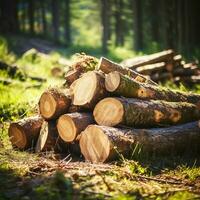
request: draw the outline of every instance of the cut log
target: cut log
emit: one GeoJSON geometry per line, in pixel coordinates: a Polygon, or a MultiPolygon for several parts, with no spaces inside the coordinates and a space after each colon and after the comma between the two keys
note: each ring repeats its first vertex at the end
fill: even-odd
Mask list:
{"type": "Polygon", "coordinates": [[[71,84],[81,76],[82,72],[82,71],[78,69],[75,69],[68,71],[65,76],[66,83],[70,86],[71,84]]]}
{"type": "Polygon", "coordinates": [[[200,102],[200,95],[196,94],[179,92],[177,91],[171,90],[164,88],[141,83],[140,83],[125,76],[116,71],[109,73],[106,77],[105,82],[105,86],[107,90],[108,91],[114,93],[114,94],[126,97],[134,97],[142,99],[146,99],[163,100],[175,102],[187,102],[197,104],[200,102]]]}
{"type": "Polygon", "coordinates": [[[75,112],[77,113],[65,114],[59,117],[57,124],[57,126],[58,132],[61,138],[66,142],[73,142],[81,132],[82,131],[90,124],[92,124],[94,121],[91,113],[81,113],[75,112]]]}
{"type": "Polygon", "coordinates": [[[68,110],[68,113],[81,112],[85,111],[83,110],[85,109],[80,106],[72,105],[71,104],[68,110]]]}
{"type": "Polygon", "coordinates": [[[105,98],[98,103],[95,108],[93,112],[94,118],[96,122],[100,125],[111,126],[115,126],[121,124],[126,125],[132,127],[156,127],[158,126],[179,124],[196,120],[200,118],[200,110],[193,104],[188,103],[184,102],[180,102],[176,103],[177,102],[155,101],[157,100],[146,101],[137,99],[119,98],[105,98]]]}
{"type": "Polygon", "coordinates": [[[159,62],[168,62],[168,63],[172,61],[174,56],[174,51],[172,50],[168,50],[160,52],[145,56],[133,58],[125,60],[121,63],[124,67],[128,67],[129,68],[134,69],[140,66],[148,65],[149,64],[153,64],[159,62]]]}
{"type": "Polygon", "coordinates": [[[164,72],[162,73],[156,73],[151,75],[151,79],[155,81],[156,82],[161,82],[170,81],[171,80],[172,82],[173,78],[173,74],[170,72],[164,72]]]}
{"type": "Polygon", "coordinates": [[[196,68],[198,69],[185,68],[181,67],[174,69],[173,74],[175,76],[186,76],[199,75],[200,77],[200,69],[196,68]]]}
{"type": "Polygon", "coordinates": [[[94,163],[109,161],[121,155],[129,157],[134,156],[133,153],[136,148],[139,148],[141,154],[147,154],[152,153],[169,155],[180,154],[189,152],[194,151],[194,152],[199,151],[200,133],[200,129],[198,126],[198,122],[193,122],[185,124],[166,128],[142,129],[126,129],[101,126],[96,125],[92,125],[88,126],[82,134],[80,141],[80,145],[81,151],[87,161],[94,163]]]}
{"type": "Polygon", "coordinates": [[[59,145],[59,137],[58,132],[56,127],[56,123],[53,121],[48,121],[50,122],[44,121],[42,125],[35,149],[35,152],[48,151],[52,150],[56,150],[60,148],[59,145]]]}
{"type": "Polygon", "coordinates": [[[10,140],[13,146],[18,148],[20,149],[24,149],[33,148],[35,144],[37,141],[40,131],[43,121],[44,120],[40,117],[36,116],[35,117],[31,117],[15,122],[11,123],[9,128],[8,132],[10,139],[10,140]]]}
{"type": "Polygon", "coordinates": [[[68,109],[69,108],[71,104],[71,100],[69,95],[68,90],[60,90],[52,88],[44,92],[41,96],[39,102],[39,108],[41,116],[47,120],[54,119],[58,118],[61,114],[67,113],[68,109]]]}
{"type": "Polygon", "coordinates": [[[106,96],[105,84],[105,80],[104,75],[95,71],[92,71],[85,73],[82,77],[76,80],[70,87],[70,89],[72,100],[73,105],[82,106],[83,108],[92,109],[93,109],[97,102],[106,96]]]}
{"type": "Polygon", "coordinates": [[[130,69],[122,67],[122,66],[107,59],[108,58],[101,57],[97,67],[97,69],[102,71],[107,74],[114,71],[117,71],[125,75],[127,75],[134,79],[135,79],[140,82],[143,82],[155,85],[157,85],[157,84],[148,78],[130,69]]]}
{"type": "Polygon", "coordinates": [[[164,71],[165,69],[166,64],[165,62],[161,62],[159,63],[152,64],[141,66],[142,67],[137,67],[136,70],[137,72],[145,75],[150,75],[156,73],[160,73],[164,71]]]}

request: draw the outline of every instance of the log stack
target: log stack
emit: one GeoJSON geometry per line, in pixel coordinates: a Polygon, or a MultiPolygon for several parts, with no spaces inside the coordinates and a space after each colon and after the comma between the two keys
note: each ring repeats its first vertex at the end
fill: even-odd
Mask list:
{"type": "Polygon", "coordinates": [[[134,70],[139,73],[150,78],[155,82],[157,83],[159,82],[163,83],[170,80],[176,84],[180,84],[181,83],[187,86],[191,87],[198,83],[200,83],[200,68],[199,68],[197,63],[194,62],[188,63],[185,62],[180,54],[175,54],[174,50],[167,50],[161,52],[139,57],[127,59],[121,62],[121,65],[131,70],[134,70]]]}
{"type": "Polygon", "coordinates": [[[156,73],[162,71],[163,66],[168,66],[166,69],[174,71],[174,64],[178,66],[181,62],[181,56],[175,56],[173,51],[170,50],[165,52],[139,58],[131,68],[126,68],[103,57],[96,63],[97,59],[90,56],[85,55],[72,66],[70,71],[65,77],[67,83],[60,88],[51,88],[44,91],[40,98],[38,105],[39,109],[39,116],[31,117],[14,122],[10,124],[9,134],[12,145],[22,150],[27,149],[33,149],[37,152],[54,150],[59,152],[83,155],[86,161],[94,162],[105,162],[116,158],[121,155],[130,157],[137,147],[142,154],[157,154],[182,153],[193,150],[198,150],[200,143],[200,129],[199,125],[200,113],[200,94],[186,93],[165,88],[160,86],[149,78],[137,72],[138,68],[142,69],[144,62],[146,72],[149,76],[154,61],[158,63],[153,71],[156,73]]]}

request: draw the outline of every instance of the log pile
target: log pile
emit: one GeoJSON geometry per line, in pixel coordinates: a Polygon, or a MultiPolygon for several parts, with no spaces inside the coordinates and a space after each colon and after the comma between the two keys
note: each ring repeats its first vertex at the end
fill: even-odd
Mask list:
{"type": "MultiPolygon", "coordinates": [[[[37,116],[27,118],[11,123],[8,132],[12,145],[20,150],[31,149],[37,152],[54,150],[58,152],[76,154],[84,156],[85,160],[92,162],[105,162],[114,159],[120,155],[130,157],[138,146],[141,153],[156,154],[182,153],[193,150],[198,150],[200,143],[200,95],[192,93],[185,93],[164,88],[158,85],[149,78],[129,68],[124,68],[120,65],[109,60],[103,57],[97,62],[96,58],[84,55],[76,62],[72,66],[70,71],[65,75],[66,84],[60,88],[50,88],[43,92],[38,103],[39,111],[37,116]]],[[[153,62],[160,62],[157,65],[157,70],[168,64],[170,68],[174,58],[174,54],[171,50],[166,52],[158,54],[151,57],[151,62],[148,56],[138,59],[134,66],[140,67],[141,62],[149,65],[153,62]]],[[[180,56],[176,56],[177,64],[181,60],[180,56]]]]}
{"type": "Polygon", "coordinates": [[[191,87],[195,84],[200,82],[200,69],[197,64],[198,63],[193,62],[191,63],[187,63],[183,60],[182,55],[178,54],[177,54],[172,50],[167,50],[161,52],[139,57],[128,59],[121,62],[121,65],[144,75],[150,78],[154,81],[158,83],[159,82],[173,81],[176,85],[181,83],[187,86],[191,87]]]}

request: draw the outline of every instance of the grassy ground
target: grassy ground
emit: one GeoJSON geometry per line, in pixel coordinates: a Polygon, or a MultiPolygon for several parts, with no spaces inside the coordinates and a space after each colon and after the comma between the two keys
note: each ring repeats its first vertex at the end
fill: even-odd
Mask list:
{"type": "MultiPolygon", "coordinates": [[[[0,200],[7,199],[22,199],[26,200],[33,199],[46,200],[61,199],[122,199],[126,200],[131,199],[168,199],[172,200],[179,199],[200,199],[200,157],[196,155],[191,155],[189,151],[187,155],[178,156],[160,157],[153,157],[143,158],[137,155],[131,160],[122,159],[108,164],[93,164],[83,162],[83,158],[76,158],[69,155],[58,155],[51,152],[45,152],[41,154],[34,154],[31,152],[23,152],[12,149],[8,136],[7,131],[10,121],[16,120],[33,114],[37,112],[37,105],[38,99],[45,88],[56,85],[62,85],[63,78],[56,78],[51,76],[50,69],[55,66],[62,66],[59,61],[64,54],[70,60],[70,54],[78,49],[64,51],[63,47],[58,49],[60,53],[53,53],[47,57],[32,50],[25,54],[19,57],[8,51],[5,40],[1,38],[0,42],[0,59],[10,63],[16,63],[24,71],[29,75],[47,78],[47,82],[42,83],[28,79],[21,81],[19,77],[13,77],[10,84],[6,85],[0,82],[0,200]]],[[[131,54],[123,49],[124,54],[120,54],[119,58],[117,51],[111,53],[109,57],[117,61],[125,57],[129,57],[131,54]]],[[[48,46],[41,43],[40,48],[45,51],[56,50],[55,46],[48,46]]],[[[0,71],[0,77],[4,79],[10,78],[7,72],[0,71]]],[[[28,48],[28,42],[23,39],[19,40],[22,45],[26,44],[24,48],[28,48]]],[[[11,40],[10,40],[13,45],[13,50],[18,46],[11,40]]],[[[98,50],[94,54],[98,56],[98,50]]],[[[169,83],[168,86],[175,87],[169,83]]],[[[199,90],[197,85],[195,91],[199,90]]],[[[186,89],[181,86],[181,90],[186,89]]],[[[63,61],[68,62],[68,60],[63,61]]]]}

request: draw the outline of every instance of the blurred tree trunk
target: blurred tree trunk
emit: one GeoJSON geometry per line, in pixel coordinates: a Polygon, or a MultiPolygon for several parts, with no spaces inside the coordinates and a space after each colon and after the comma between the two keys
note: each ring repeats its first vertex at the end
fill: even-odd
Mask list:
{"type": "Polygon", "coordinates": [[[35,15],[34,17],[35,13],[35,5],[34,0],[29,0],[28,3],[29,1],[28,6],[28,11],[29,25],[29,30],[30,34],[34,34],[35,32],[34,27],[35,15]]]}
{"type": "Polygon", "coordinates": [[[65,23],[65,38],[67,45],[70,45],[71,43],[71,33],[70,18],[70,0],[65,0],[65,21],[64,19],[65,23]]]}
{"type": "Polygon", "coordinates": [[[59,0],[53,0],[51,1],[52,11],[52,19],[53,33],[53,37],[55,42],[58,43],[59,41],[60,32],[59,31],[59,0]]]}
{"type": "Polygon", "coordinates": [[[132,0],[132,4],[133,18],[133,22],[134,38],[134,49],[137,51],[139,51],[143,49],[143,31],[142,26],[143,22],[142,18],[143,20],[142,5],[142,0],[132,0]]]}
{"type": "Polygon", "coordinates": [[[42,30],[44,35],[46,35],[47,31],[47,27],[46,14],[45,2],[42,0],[41,2],[40,0],[41,11],[42,25],[42,30]]]}
{"type": "Polygon", "coordinates": [[[109,12],[110,14],[110,9],[109,7],[110,3],[109,1],[111,0],[101,0],[101,11],[102,27],[103,31],[102,36],[102,49],[103,53],[107,53],[108,51],[108,42],[110,35],[110,26],[109,28],[110,24],[110,17],[108,16],[110,16],[109,12]]]}
{"type": "Polygon", "coordinates": [[[0,3],[0,31],[6,33],[6,32],[10,32],[15,33],[19,31],[18,14],[18,0],[1,0],[0,3]]]}
{"type": "Polygon", "coordinates": [[[116,0],[114,1],[115,7],[114,15],[115,17],[115,45],[118,46],[123,46],[124,44],[124,31],[123,27],[124,24],[122,16],[123,14],[123,9],[124,5],[123,4],[123,0],[116,0]]]}

